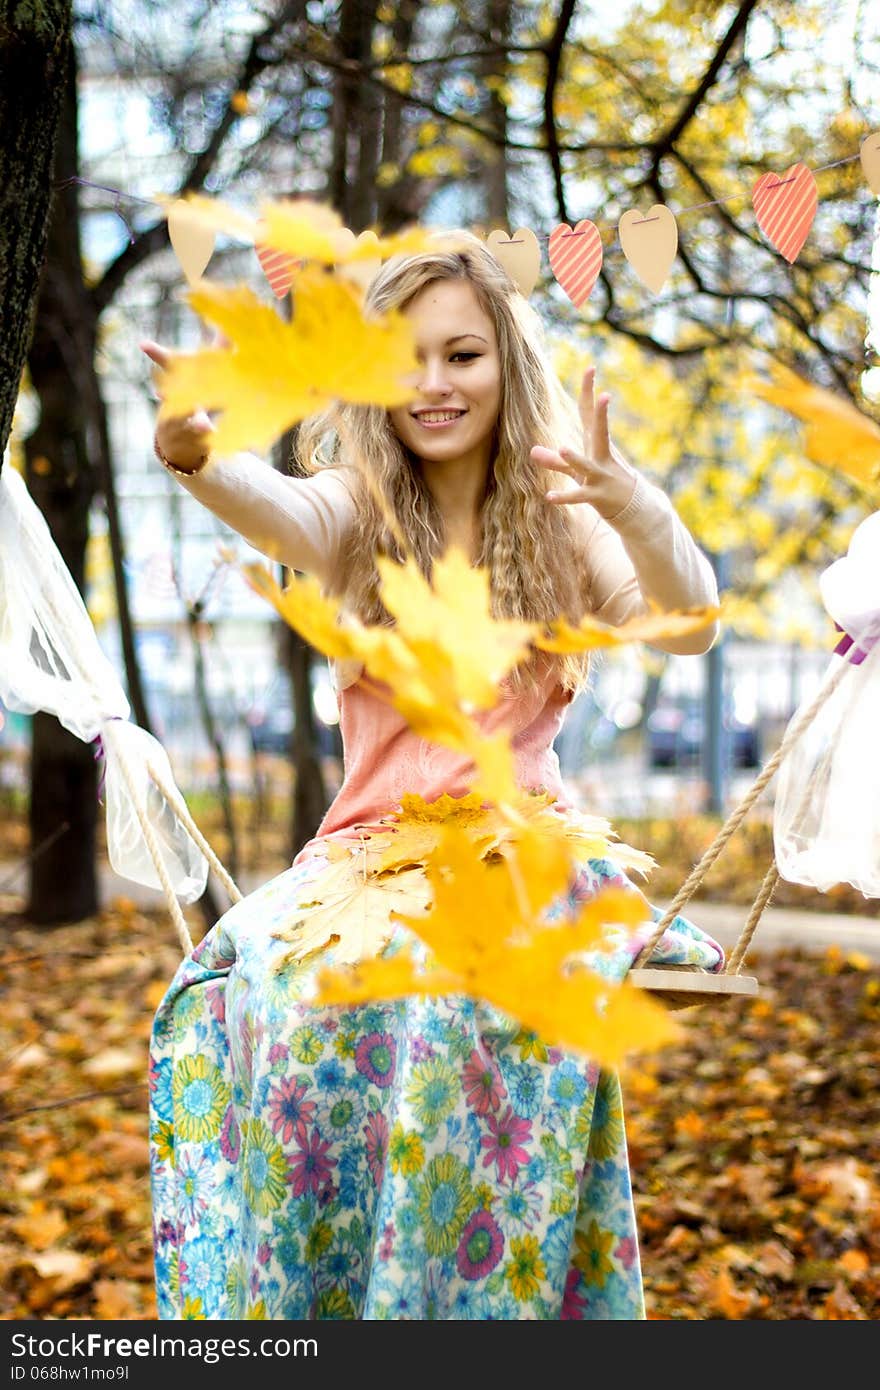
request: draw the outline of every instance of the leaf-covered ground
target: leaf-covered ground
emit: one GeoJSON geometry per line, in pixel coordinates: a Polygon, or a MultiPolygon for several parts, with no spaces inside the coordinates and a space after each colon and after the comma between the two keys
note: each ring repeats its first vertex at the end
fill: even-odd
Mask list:
{"type": "MultiPolygon", "coordinates": [[[[625,1069],[625,1097],[649,1316],[656,1319],[877,1319],[880,1305],[880,974],[863,959],[834,952],[824,957],[753,958],[749,966],[762,983],[762,997],[678,1012],[684,1039],[656,1055],[632,1058],[625,1069]]],[[[146,1056],[152,1014],[179,959],[175,932],[165,913],[147,914],[122,899],[88,922],[40,931],[16,916],[21,900],[0,897],[0,976],[4,997],[0,1031],[0,1318],[154,1319],[148,1178],[146,1056]]]]}

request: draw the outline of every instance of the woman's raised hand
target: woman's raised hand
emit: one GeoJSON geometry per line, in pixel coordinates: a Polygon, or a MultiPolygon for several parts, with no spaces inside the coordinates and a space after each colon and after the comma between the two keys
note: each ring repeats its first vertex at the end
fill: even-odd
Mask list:
{"type": "MultiPolygon", "coordinates": [[[[215,427],[208,413],[202,409],[189,415],[161,418],[157,422],[155,436],[157,451],[176,469],[183,472],[195,471],[204,463],[211,446],[211,440],[215,427]]],[[[143,340],[140,344],[141,350],[160,370],[158,374],[154,374],[154,384],[161,399],[161,373],[167,366],[174,355],[170,350],[151,340],[143,340]]]]}
{"type": "Polygon", "coordinates": [[[605,392],[594,398],[595,367],[590,367],[585,371],[579,401],[579,408],[584,434],[584,454],[564,446],[557,450],[535,445],[531,451],[531,458],[542,467],[565,474],[575,482],[574,488],[546,493],[546,500],[553,504],[590,503],[605,520],[611,520],[625,508],[631,499],[637,482],[637,473],[625,460],[611,441],[608,423],[610,396],[605,392]]]}

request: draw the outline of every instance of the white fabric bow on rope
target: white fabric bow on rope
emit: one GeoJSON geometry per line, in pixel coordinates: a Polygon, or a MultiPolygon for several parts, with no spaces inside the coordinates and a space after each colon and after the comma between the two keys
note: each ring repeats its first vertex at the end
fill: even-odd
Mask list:
{"type": "Polygon", "coordinates": [[[874,512],[856,528],[847,552],[820,575],[819,585],[823,603],[842,635],[831,661],[828,696],[809,728],[798,738],[781,769],[773,811],[774,854],[780,875],[789,881],[814,887],[823,892],[847,882],[869,898],[880,897],[880,624],[880,512],[874,512]]]}
{"type": "MultiPolygon", "coordinates": [[[[173,894],[183,903],[192,903],[205,891],[209,862],[193,840],[193,830],[163,747],[150,733],[129,722],[130,706],[115,671],[102,651],[84,603],[53,540],[47,524],[20,475],[7,465],[0,471],[0,699],[8,708],[28,715],[40,710],[52,714],[75,736],[88,743],[100,738],[106,762],[106,802],[108,855],[115,872],[135,882],[173,894]]],[[[183,919],[178,906],[175,918],[180,932],[183,919]]]]}

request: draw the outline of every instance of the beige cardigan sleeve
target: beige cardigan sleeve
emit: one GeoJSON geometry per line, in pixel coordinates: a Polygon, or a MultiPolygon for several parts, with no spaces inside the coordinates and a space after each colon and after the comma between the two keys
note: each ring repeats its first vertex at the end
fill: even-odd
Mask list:
{"type": "Polygon", "coordinates": [[[197,472],[189,475],[173,470],[178,481],[195,498],[257,550],[289,568],[316,576],[328,589],[336,588],[344,558],[345,543],[355,517],[354,503],[344,468],[326,468],[306,478],[285,475],[254,454],[241,453],[222,459],[211,460],[197,472]]]}
{"type": "MultiPolygon", "coordinates": [[[[633,496],[623,511],[607,522],[586,504],[577,504],[584,514],[585,552],[593,617],[616,626],[649,610],[650,603],[665,611],[718,605],[718,590],[714,571],[663,491],[640,475],[633,496]]],[[[658,640],[654,645],[671,653],[694,654],[708,650],[718,635],[718,622],[687,636],[658,640]]]]}

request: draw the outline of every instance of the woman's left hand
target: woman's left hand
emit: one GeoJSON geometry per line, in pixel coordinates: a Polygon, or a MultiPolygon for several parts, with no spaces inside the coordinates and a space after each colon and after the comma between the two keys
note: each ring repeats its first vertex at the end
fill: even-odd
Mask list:
{"type": "Polygon", "coordinates": [[[589,503],[606,520],[610,521],[627,506],[635,490],[638,475],[622,456],[611,441],[608,424],[609,394],[604,392],[594,399],[595,367],[589,367],[584,375],[579,404],[584,433],[584,453],[580,454],[566,446],[557,450],[535,445],[531,451],[532,460],[551,471],[564,473],[576,483],[574,488],[546,493],[546,500],[553,504],[589,503]]]}

